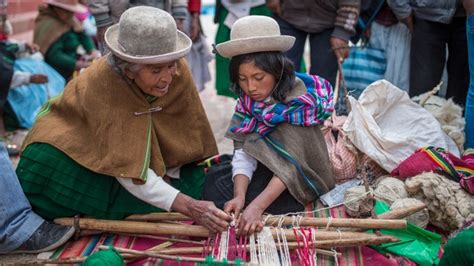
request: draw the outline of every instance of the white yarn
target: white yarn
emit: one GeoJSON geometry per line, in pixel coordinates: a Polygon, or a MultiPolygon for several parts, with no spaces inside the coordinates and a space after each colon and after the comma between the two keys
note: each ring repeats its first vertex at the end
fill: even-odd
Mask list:
{"type": "Polygon", "coordinates": [[[258,264],[257,250],[255,241],[255,237],[253,233],[249,238],[250,254],[250,263],[256,265],[258,264]]]}
{"type": "Polygon", "coordinates": [[[378,183],[374,191],[374,195],[376,199],[383,201],[390,205],[396,200],[399,199],[407,198],[408,194],[406,190],[404,182],[396,178],[392,177],[383,177],[378,183]]]}
{"type": "Polygon", "coordinates": [[[271,231],[270,227],[264,227],[261,232],[257,233],[258,245],[258,264],[267,266],[277,265],[281,265],[280,262],[277,249],[271,231]]]}
{"type": "MultiPolygon", "coordinates": [[[[409,216],[405,218],[408,222],[416,225],[422,228],[426,228],[429,222],[429,215],[428,208],[427,210],[426,208],[422,210],[410,215],[409,216]]],[[[413,198],[407,198],[403,199],[399,199],[393,202],[393,203],[390,207],[391,210],[403,208],[415,205],[422,204],[423,202],[417,199],[413,198]]]]}
{"type": "Polygon", "coordinates": [[[219,245],[219,251],[217,257],[218,261],[222,261],[227,258],[228,253],[229,233],[228,231],[225,231],[221,233],[221,237],[219,245]]]}
{"type": "Polygon", "coordinates": [[[354,217],[368,216],[371,212],[373,206],[367,198],[367,193],[364,186],[357,186],[347,189],[344,195],[344,206],[346,207],[346,211],[349,216],[354,217]]]}

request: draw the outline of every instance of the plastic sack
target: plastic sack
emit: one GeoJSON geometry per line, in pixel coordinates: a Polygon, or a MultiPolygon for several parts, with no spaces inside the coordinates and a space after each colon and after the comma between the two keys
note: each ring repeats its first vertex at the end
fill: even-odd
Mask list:
{"type": "Polygon", "coordinates": [[[344,60],[343,67],[343,71],[346,84],[349,94],[357,99],[365,88],[373,82],[384,78],[386,67],[386,62],[384,50],[367,47],[361,47],[355,46],[350,49],[349,57],[344,60]]]}
{"type": "MultiPolygon", "coordinates": [[[[408,223],[407,225],[407,229],[384,229],[380,230],[382,234],[389,235],[396,237],[401,240],[399,242],[382,244],[377,246],[372,246],[370,247],[384,254],[388,252],[405,257],[418,264],[419,265],[437,265],[439,262],[438,254],[441,246],[442,237],[435,233],[423,229],[412,224],[408,223]]],[[[376,201],[375,207],[375,211],[378,215],[390,210],[388,205],[380,201],[376,201]]]]}
{"type": "Polygon", "coordinates": [[[64,78],[55,70],[42,60],[37,60],[30,58],[22,58],[16,60],[13,69],[29,73],[38,74],[43,74],[48,76],[48,83],[42,84],[27,84],[9,90],[9,92],[7,100],[16,116],[20,127],[31,128],[38,112],[47,100],[60,94],[64,90],[65,84],[64,78]]]}
{"type": "Polygon", "coordinates": [[[427,110],[410,100],[407,93],[399,89],[385,79],[373,83],[364,91],[357,102],[353,97],[349,97],[352,110],[343,126],[343,130],[354,145],[388,172],[392,172],[400,163],[420,148],[428,146],[442,147],[459,158],[459,151],[453,140],[444,132],[439,123],[427,110]]]}

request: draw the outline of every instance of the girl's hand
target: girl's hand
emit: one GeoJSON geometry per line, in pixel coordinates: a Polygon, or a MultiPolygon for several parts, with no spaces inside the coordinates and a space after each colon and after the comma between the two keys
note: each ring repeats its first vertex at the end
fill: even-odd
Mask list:
{"type": "MultiPolygon", "coordinates": [[[[229,214],[233,213],[234,215],[234,217],[238,218],[244,206],[245,202],[245,198],[240,196],[237,196],[232,199],[224,204],[224,211],[229,214]]],[[[235,225],[238,226],[238,223],[235,225]]]]}
{"type": "Polygon", "coordinates": [[[254,204],[250,204],[244,211],[240,217],[239,218],[239,223],[237,233],[237,235],[250,235],[255,233],[256,232],[260,232],[263,228],[264,225],[262,219],[262,215],[264,210],[260,208],[254,204]]]}

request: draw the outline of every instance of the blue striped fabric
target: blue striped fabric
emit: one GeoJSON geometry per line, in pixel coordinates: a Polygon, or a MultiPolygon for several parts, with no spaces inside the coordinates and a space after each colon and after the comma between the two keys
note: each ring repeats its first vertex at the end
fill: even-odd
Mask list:
{"type": "Polygon", "coordinates": [[[347,87],[350,95],[356,98],[358,98],[364,89],[373,82],[378,80],[383,79],[386,68],[386,63],[385,54],[383,50],[367,47],[351,47],[350,56],[344,61],[343,66],[344,75],[347,87]]]}

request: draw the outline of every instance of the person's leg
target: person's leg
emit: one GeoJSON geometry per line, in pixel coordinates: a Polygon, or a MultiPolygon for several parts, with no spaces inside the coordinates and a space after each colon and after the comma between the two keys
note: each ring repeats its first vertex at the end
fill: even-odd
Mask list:
{"type": "Polygon", "coordinates": [[[20,184],[13,168],[6,149],[2,142],[0,144],[0,230],[0,253],[6,253],[16,249],[28,239],[40,226],[44,221],[43,219],[33,212],[30,205],[21,188],[20,184]]]}
{"type": "Polygon", "coordinates": [[[319,33],[314,33],[310,34],[311,60],[311,65],[309,73],[312,74],[318,75],[327,80],[334,86],[335,84],[336,76],[338,68],[337,60],[334,52],[331,47],[330,42],[331,34],[334,29],[330,29],[319,33]]]}
{"type": "Polygon", "coordinates": [[[451,37],[448,43],[448,60],[447,64],[448,80],[448,85],[446,98],[450,98],[453,97],[454,102],[461,105],[465,105],[467,92],[469,85],[469,78],[468,55],[467,48],[466,25],[465,18],[454,18],[450,25],[450,29],[451,37]]]}
{"type": "Polygon", "coordinates": [[[465,109],[465,113],[466,127],[465,126],[466,139],[465,148],[474,148],[474,13],[467,18],[467,24],[466,28],[467,34],[468,52],[468,56],[470,76],[470,83],[466,101],[465,109]]]}
{"type": "Polygon", "coordinates": [[[409,93],[410,97],[416,96],[432,89],[440,82],[445,63],[447,36],[449,33],[446,25],[439,23],[432,22],[416,18],[414,24],[411,46],[410,59],[410,89],[409,93]]]}
{"type": "Polygon", "coordinates": [[[274,14],[274,19],[279,23],[280,29],[282,35],[289,35],[295,37],[295,43],[293,47],[284,54],[293,62],[296,73],[301,71],[301,64],[304,52],[305,43],[306,41],[307,33],[299,30],[295,28],[290,24],[278,16],[274,14]]]}

